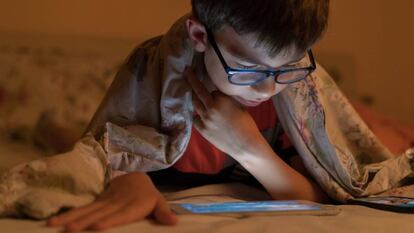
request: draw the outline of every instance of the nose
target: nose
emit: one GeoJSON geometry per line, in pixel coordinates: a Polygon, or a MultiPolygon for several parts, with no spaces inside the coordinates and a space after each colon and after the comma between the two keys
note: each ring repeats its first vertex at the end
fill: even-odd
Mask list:
{"type": "Polygon", "coordinates": [[[267,78],[267,79],[262,81],[255,85],[251,86],[251,87],[254,91],[257,97],[261,99],[267,99],[271,97],[276,94],[277,89],[276,88],[276,82],[272,79],[274,78],[267,78]]]}

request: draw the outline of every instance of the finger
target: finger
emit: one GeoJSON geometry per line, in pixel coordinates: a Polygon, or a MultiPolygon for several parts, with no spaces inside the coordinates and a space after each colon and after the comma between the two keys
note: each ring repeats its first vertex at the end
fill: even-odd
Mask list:
{"type": "Polygon", "coordinates": [[[225,99],[228,101],[229,101],[235,104],[240,107],[242,107],[242,105],[240,103],[230,96],[225,94],[219,90],[215,90],[210,93],[211,97],[217,101],[219,101],[225,99]]]}
{"type": "Polygon", "coordinates": [[[191,68],[186,68],[184,72],[184,77],[185,75],[186,79],[192,88],[192,89],[194,93],[200,100],[204,105],[205,107],[206,105],[206,104],[212,100],[212,97],[208,91],[201,82],[197,78],[193,71],[192,72],[191,68]]]}
{"type": "Polygon", "coordinates": [[[53,217],[48,219],[47,224],[49,226],[59,226],[64,225],[80,217],[88,214],[95,211],[100,208],[104,205],[104,202],[94,202],[90,204],[85,206],[73,209],[69,211],[58,216],[53,217]]]}
{"type": "Polygon", "coordinates": [[[151,212],[152,207],[154,206],[149,206],[144,203],[140,204],[129,204],[125,206],[121,209],[115,212],[111,215],[106,217],[100,218],[99,223],[93,224],[90,228],[90,229],[95,230],[102,230],[121,225],[130,223],[141,220],[148,216],[151,212]]]}
{"type": "Polygon", "coordinates": [[[196,130],[202,134],[203,130],[204,128],[205,130],[205,126],[204,123],[201,118],[202,117],[198,116],[194,118],[193,121],[193,125],[196,129],[196,130]]]}
{"type": "Polygon", "coordinates": [[[76,231],[80,231],[86,229],[90,226],[99,222],[99,220],[107,216],[109,216],[120,210],[123,206],[124,205],[116,204],[109,204],[108,202],[108,204],[90,214],[86,216],[83,216],[65,225],[65,231],[71,232],[76,231]]]}
{"type": "Polygon", "coordinates": [[[172,212],[168,204],[164,198],[160,198],[158,202],[155,210],[153,215],[154,215],[155,220],[162,224],[169,225],[175,225],[177,222],[177,218],[175,214],[175,213],[172,212]]]}
{"type": "Polygon", "coordinates": [[[219,90],[215,90],[210,93],[210,94],[213,98],[226,96],[228,95],[226,95],[219,90]]]}
{"type": "Polygon", "coordinates": [[[199,99],[197,95],[192,95],[192,101],[194,109],[199,115],[204,115],[206,112],[206,108],[205,106],[200,99],[199,99]]]}

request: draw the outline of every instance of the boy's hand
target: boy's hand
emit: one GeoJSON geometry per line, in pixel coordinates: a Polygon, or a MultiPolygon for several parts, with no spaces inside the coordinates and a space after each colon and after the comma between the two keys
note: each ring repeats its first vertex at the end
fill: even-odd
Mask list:
{"type": "Polygon", "coordinates": [[[68,232],[80,231],[88,229],[91,230],[101,230],[110,228],[116,226],[135,222],[143,219],[151,215],[160,223],[168,225],[174,225],[177,221],[176,216],[171,211],[168,204],[161,194],[157,191],[149,177],[143,173],[129,173],[115,178],[110,184],[108,189],[94,202],[88,205],[74,209],[55,217],[50,218],[47,223],[48,226],[64,226],[64,230],[68,232]]]}
{"type": "Polygon", "coordinates": [[[187,68],[184,75],[192,88],[193,92],[193,105],[195,110],[199,116],[194,119],[194,126],[204,137],[222,151],[233,157],[236,160],[240,162],[240,159],[243,159],[243,154],[247,154],[251,148],[255,148],[255,143],[259,140],[264,140],[252,117],[237,101],[219,91],[209,92],[197,78],[191,69],[187,68]]]}

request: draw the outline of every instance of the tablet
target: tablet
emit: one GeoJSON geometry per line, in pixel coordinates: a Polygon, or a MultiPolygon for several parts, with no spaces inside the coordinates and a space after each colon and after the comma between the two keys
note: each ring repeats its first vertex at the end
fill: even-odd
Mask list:
{"type": "Polygon", "coordinates": [[[203,203],[175,203],[171,204],[171,207],[174,212],[178,214],[190,214],[213,215],[249,216],[256,215],[337,215],[340,211],[339,207],[328,205],[324,205],[307,201],[291,200],[293,201],[273,201],[235,202],[223,202],[215,203],[217,202],[203,203]]]}
{"type": "Polygon", "coordinates": [[[374,208],[391,211],[398,212],[410,213],[414,213],[414,198],[403,197],[389,196],[379,196],[375,197],[359,198],[354,199],[350,199],[347,203],[352,204],[362,205],[374,208]]]}

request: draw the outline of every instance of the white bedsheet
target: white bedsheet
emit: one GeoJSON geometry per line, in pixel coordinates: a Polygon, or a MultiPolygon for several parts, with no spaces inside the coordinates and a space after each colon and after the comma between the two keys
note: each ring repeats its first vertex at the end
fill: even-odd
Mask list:
{"type": "MultiPolygon", "coordinates": [[[[212,216],[180,215],[178,225],[172,227],[159,225],[150,220],[146,220],[136,223],[112,229],[104,232],[130,233],[129,232],[149,232],[159,233],[163,232],[174,233],[201,232],[205,233],[209,232],[226,233],[232,232],[243,233],[273,232],[294,233],[301,233],[305,232],[312,233],[328,232],[341,233],[355,232],[362,233],[366,232],[385,233],[410,233],[414,232],[414,214],[405,214],[383,211],[360,206],[346,205],[339,205],[342,210],[340,214],[336,216],[270,216],[250,217],[242,219],[237,219],[232,217],[212,216]]],[[[210,185],[178,192],[165,194],[168,199],[178,199],[183,202],[199,200],[202,201],[226,201],[242,199],[263,199],[267,195],[259,190],[239,184],[232,184],[230,185],[210,185]]],[[[2,219],[0,222],[0,232],[15,233],[29,232],[36,233],[60,232],[58,228],[46,228],[44,222],[38,221],[7,219],[2,219]]]]}

